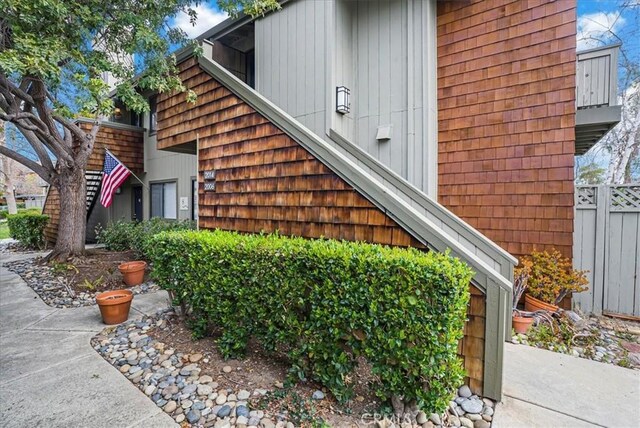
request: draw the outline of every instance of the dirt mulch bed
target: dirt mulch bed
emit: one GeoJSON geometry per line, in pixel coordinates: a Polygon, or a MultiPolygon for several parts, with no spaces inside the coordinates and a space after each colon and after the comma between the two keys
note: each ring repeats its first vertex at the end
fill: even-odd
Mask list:
{"type": "Polygon", "coordinates": [[[298,422],[307,421],[311,427],[311,421],[321,419],[333,426],[342,427],[354,427],[361,426],[361,415],[379,413],[381,404],[372,392],[370,384],[373,378],[368,368],[361,364],[355,374],[354,399],[340,405],[325,389],[314,383],[301,381],[293,385],[284,384],[287,377],[288,365],[286,356],[268,353],[254,340],[249,343],[245,357],[241,359],[232,359],[226,360],[220,355],[214,338],[194,339],[184,319],[176,316],[169,319],[163,329],[152,329],[146,334],[182,354],[203,354],[203,359],[198,362],[203,374],[211,376],[222,388],[254,390],[263,389],[270,391],[256,406],[275,415],[284,412],[298,422]],[[311,400],[313,393],[321,389],[325,394],[325,400],[311,400]]]}
{"type": "MultiPolygon", "coordinates": [[[[53,262],[46,263],[42,258],[28,259],[6,263],[7,268],[11,271],[20,275],[25,282],[49,305],[61,308],[70,307],[90,306],[95,304],[95,295],[105,291],[129,288],[124,282],[118,267],[121,263],[139,259],[133,251],[115,252],[102,249],[90,249],[84,256],[71,259],[66,262],[53,262]]],[[[156,290],[157,286],[149,281],[149,268],[147,268],[143,283],[130,289],[136,294],[156,290]]]]}
{"type": "MultiPolygon", "coordinates": [[[[52,268],[54,275],[65,278],[72,290],[79,294],[88,290],[96,292],[128,288],[128,286],[124,283],[122,275],[117,268],[121,263],[140,260],[133,251],[114,252],[103,249],[91,249],[86,252],[85,256],[72,259],[65,263],[50,262],[48,266],[52,268]]],[[[149,268],[147,267],[143,283],[149,279],[149,268]]]]}

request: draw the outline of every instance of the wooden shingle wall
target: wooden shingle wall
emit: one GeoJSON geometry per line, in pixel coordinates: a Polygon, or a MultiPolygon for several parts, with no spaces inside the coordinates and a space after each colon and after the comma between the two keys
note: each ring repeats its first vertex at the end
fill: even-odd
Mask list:
{"type": "Polygon", "coordinates": [[[550,1],[469,0],[438,2],[438,104],[439,126],[439,201],[516,257],[536,249],[555,247],[568,257],[572,255],[573,209],[573,172],[575,135],[576,1],[550,1]]]}
{"type": "MultiPolygon", "coordinates": [[[[96,140],[93,151],[88,163],[87,170],[101,171],[103,167],[105,148],[107,148],[124,164],[132,171],[137,174],[144,172],[144,153],[143,132],[130,129],[123,129],[109,126],[109,124],[103,124],[96,136],[96,140]]],[[[81,127],[89,131],[92,124],[85,123],[81,123],[81,127]]]]}
{"type": "MultiPolygon", "coordinates": [[[[103,171],[105,148],[107,148],[124,164],[135,173],[141,173],[144,169],[144,155],[143,132],[130,129],[123,129],[109,126],[109,124],[102,124],[97,136],[93,151],[88,161],[87,170],[94,171],[103,171]]],[[[54,244],[57,238],[60,210],[59,191],[53,185],[49,189],[42,213],[49,216],[49,222],[44,232],[47,242],[54,244]]],[[[80,127],[88,132],[91,128],[91,123],[79,122],[80,127]]]]}
{"type": "Polygon", "coordinates": [[[43,214],[48,216],[49,218],[47,225],[44,230],[44,234],[46,241],[50,244],[55,244],[57,237],[57,233],[59,221],[60,207],[60,196],[58,190],[54,186],[50,186],[47,195],[43,209],[43,214]]]}
{"type": "MultiPolygon", "coordinates": [[[[245,232],[278,231],[283,234],[315,238],[330,238],[365,241],[390,245],[423,247],[420,243],[291,138],[200,69],[194,60],[187,60],[181,64],[183,81],[199,95],[196,105],[184,103],[184,95],[164,95],[159,98],[158,111],[158,147],[166,148],[191,142],[199,136],[199,223],[201,228],[216,228],[245,232]],[[215,191],[204,191],[203,171],[215,171],[215,191]]],[[[469,311],[470,317],[459,349],[469,376],[469,384],[478,394],[482,393],[485,319],[485,297],[476,287],[470,286],[472,295],[469,311]]]]}

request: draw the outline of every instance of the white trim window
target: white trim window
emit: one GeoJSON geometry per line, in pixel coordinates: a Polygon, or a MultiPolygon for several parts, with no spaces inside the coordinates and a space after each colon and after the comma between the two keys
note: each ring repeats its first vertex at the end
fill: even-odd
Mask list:
{"type": "Polygon", "coordinates": [[[177,186],[175,181],[171,182],[155,183],[150,184],[151,216],[152,217],[159,217],[167,219],[177,219],[177,186]]]}

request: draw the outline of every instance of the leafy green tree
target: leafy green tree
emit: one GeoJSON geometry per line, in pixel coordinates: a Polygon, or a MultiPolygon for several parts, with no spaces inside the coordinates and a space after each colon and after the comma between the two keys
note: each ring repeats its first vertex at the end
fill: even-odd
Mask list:
{"type": "Polygon", "coordinates": [[[577,184],[591,185],[596,184],[604,184],[606,177],[606,169],[600,166],[596,162],[591,162],[591,163],[581,166],[578,172],[576,180],[577,184]]]}
{"type": "MultiPolygon", "coordinates": [[[[61,259],[83,253],[86,224],[86,166],[103,119],[112,113],[114,105],[103,77],[108,73],[120,82],[116,88],[116,94],[126,107],[136,112],[148,111],[147,101],[141,94],[145,91],[165,92],[170,91],[184,91],[189,102],[196,96],[184,86],[177,74],[176,56],[170,54],[171,46],[189,44],[184,30],[170,26],[171,18],[181,12],[189,14],[193,23],[197,18],[194,8],[197,2],[184,0],[0,0],[0,119],[13,124],[28,142],[35,154],[31,157],[5,146],[0,146],[0,153],[27,166],[59,191],[61,199],[60,220],[56,245],[49,257],[61,259]],[[75,111],[91,115],[95,120],[89,132],[80,128],[73,120],[75,111]],[[146,72],[134,82],[132,78],[142,69],[146,72]]],[[[221,0],[219,6],[233,16],[244,11],[253,16],[278,8],[277,0],[221,0]]]]}

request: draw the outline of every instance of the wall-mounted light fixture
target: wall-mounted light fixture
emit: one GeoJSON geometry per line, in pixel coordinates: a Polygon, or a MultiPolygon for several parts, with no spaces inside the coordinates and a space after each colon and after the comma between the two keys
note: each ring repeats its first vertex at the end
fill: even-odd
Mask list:
{"type": "Polygon", "coordinates": [[[350,109],[350,91],[347,87],[343,86],[337,86],[336,89],[336,112],[341,114],[345,114],[349,113],[350,109]]]}
{"type": "Polygon", "coordinates": [[[114,111],[114,117],[117,121],[118,120],[122,118],[122,112],[120,108],[115,108],[114,111]]]}

